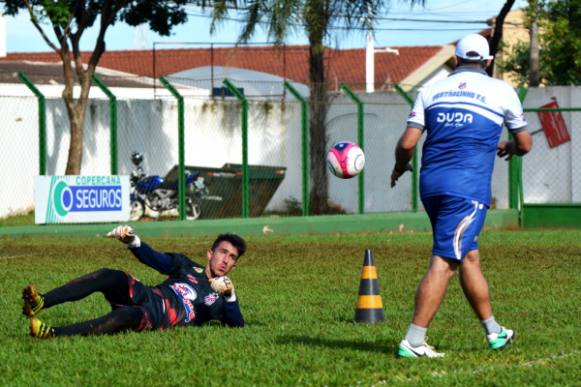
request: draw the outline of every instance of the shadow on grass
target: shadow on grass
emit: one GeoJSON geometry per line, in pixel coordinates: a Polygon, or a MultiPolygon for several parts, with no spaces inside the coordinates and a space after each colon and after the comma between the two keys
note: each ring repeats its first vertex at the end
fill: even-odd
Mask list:
{"type": "Polygon", "coordinates": [[[286,345],[284,344],[305,345],[338,349],[349,349],[361,351],[382,353],[391,352],[396,348],[396,343],[367,343],[360,341],[327,339],[315,337],[290,335],[292,336],[283,336],[277,339],[277,344],[286,345]]]}

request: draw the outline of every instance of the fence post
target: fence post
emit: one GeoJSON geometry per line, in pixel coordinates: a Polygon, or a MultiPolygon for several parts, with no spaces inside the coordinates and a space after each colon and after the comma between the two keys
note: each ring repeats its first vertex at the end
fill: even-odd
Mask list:
{"type": "Polygon", "coordinates": [[[180,220],[184,220],[186,218],[185,197],[186,188],[185,175],[185,156],[184,158],[185,146],[184,109],[184,98],[166,78],[160,76],[160,81],[165,88],[177,99],[178,103],[178,155],[179,160],[178,164],[179,176],[178,174],[179,198],[179,214],[180,220]]]}
{"type": "MultiPolygon", "coordinates": [[[[357,126],[358,144],[363,151],[364,149],[364,105],[360,98],[343,82],[340,87],[352,100],[356,104],[357,108],[357,126]]],[[[365,212],[364,206],[365,202],[365,182],[364,177],[366,171],[362,170],[358,177],[358,185],[359,213],[362,214],[365,212]]]]}
{"type": "Polygon", "coordinates": [[[303,216],[309,216],[309,168],[308,147],[309,143],[308,126],[308,108],[306,99],[291,85],[291,83],[285,80],[284,85],[290,92],[301,104],[301,140],[302,170],[302,201],[303,205],[302,212],[303,216]]]}
{"type": "Polygon", "coordinates": [[[19,72],[18,77],[35,95],[38,99],[38,107],[39,139],[39,175],[44,176],[46,173],[46,98],[33,83],[23,72],[19,72]]]}
{"type": "MultiPolygon", "coordinates": [[[[509,162],[509,208],[518,210],[519,225],[523,226],[523,206],[524,194],[522,178],[522,157],[513,157],[509,162]]],[[[522,104],[528,92],[528,88],[520,87],[517,92],[519,98],[522,104]]]]}
{"type": "MultiPolygon", "coordinates": [[[[418,197],[419,193],[418,186],[419,165],[418,158],[418,152],[416,147],[413,152],[412,161],[412,169],[413,167],[412,176],[412,210],[417,213],[418,210],[418,197]]],[[[411,96],[404,91],[399,84],[395,84],[395,88],[399,95],[402,96],[409,106],[413,108],[414,102],[411,96]]]]}
{"type": "Polygon", "coordinates": [[[236,97],[242,104],[241,120],[242,134],[242,172],[243,176],[242,187],[242,218],[248,218],[250,213],[249,182],[248,153],[248,102],[244,95],[231,83],[229,79],[225,78],[223,83],[236,97]]]}
{"type": "Polygon", "coordinates": [[[101,90],[109,99],[110,127],[110,171],[111,175],[118,175],[118,149],[117,126],[117,102],[116,97],[104,83],[100,79],[97,75],[93,74],[92,78],[95,83],[101,90]]]}

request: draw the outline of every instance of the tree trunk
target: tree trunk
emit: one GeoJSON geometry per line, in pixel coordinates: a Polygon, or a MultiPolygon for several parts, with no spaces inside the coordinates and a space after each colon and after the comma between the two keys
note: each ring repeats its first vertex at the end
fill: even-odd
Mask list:
{"type": "Polygon", "coordinates": [[[73,53],[70,52],[67,45],[62,45],[63,70],[65,85],[63,92],[63,97],[68,113],[71,137],[70,138],[69,151],[65,173],[67,175],[80,175],[82,163],[84,139],[84,121],[86,108],[91,85],[92,76],[97,63],[104,50],[102,39],[99,39],[92,57],[87,67],[83,66],[78,48],[78,41],[73,41],[73,53]],[[80,96],[75,100],[73,92],[75,83],[75,76],[80,88],[80,96]]]}
{"type": "MultiPolygon", "coordinates": [[[[82,163],[84,130],[83,131],[84,120],[85,104],[82,106],[73,106],[69,111],[70,131],[71,135],[70,140],[68,158],[65,173],[67,175],[81,175],[81,167],[82,163]]],[[[67,100],[66,105],[70,104],[67,100]]]]}
{"type": "MultiPolygon", "coordinates": [[[[489,44],[490,46],[490,53],[493,57],[498,52],[502,37],[504,22],[506,16],[509,12],[516,0],[507,0],[496,18],[494,24],[494,29],[492,37],[489,44]]],[[[487,69],[487,73],[491,76],[493,76],[494,68],[494,58],[493,61],[487,69]]]]}
{"type": "MultiPolygon", "coordinates": [[[[73,70],[73,65],[71,59],[71,55],[67,48],[63,48],[63,70],[65,85],[63,92],[63,98],[68,113],[70,129],[70,140],[68,157],[65,172],[66,175],[80,175],[82,162],[83,148],[83,134],[84,116],[88,95],[88,90],[84,90],[87,85],[82,79],[80,83],[81,89],[81,95],[76,102],[73,94],[73,90],[75,82],[75,73],[73,70]]],[[[83,69],[76,69],[77,78],[79,74],[83,78],[87,77],[83,69]]]]}
{"type": "Polygon", "coordinates": [[[310,80],[311,84],[310,107],[311,112],[310,119],[310,135],[311,177],[310,206],[312,213],[317,214],[328,212],[328,182],[327,177],[326,154],[327,137],[325,124],[328,108],[328,100],[326,83],[325,78],[324,55],[324,46],[322,40],[318,42],[311,42],[309,59],[310,63],[310,80]]]}
{"type": "MultiPolygon", "coordinates": [[[[70,23],[65,27],[59,22],[53,22],[52,29],[59,43],[59,48],[48,38],[35,13],[30,1],[25,0],[24,4],[29,10],[31,21],[48,45],[58,54],[62,61],[64,81],[65,85],[62,95],[68,114],[71,133],[67,163],[65,171],[65,175],[79,175],[81,170],[83,151],[83,135],[84,117],[93,75],[100,59],[105,50],[105,34],[109,26],[115,23],[118,12],[127,5],[127,1],[106,1],[99,5],[98,2],[73,2],[69,5],[61,4],[57,6],[65,15],[65,7],[70,6],[69,11],[73,12],[69,16],[69,22],[77,28],[76,32],[72,32],[70,23]],[[100,27],[94,50],[86,66],[82,62],[79,43],[85,29],[92,26],[95,14],[100,15],[100,27]],[[81,90],[79,98],[75,100],[73,90],[77,80],[81,90]]],[[[169,25],[170,29],[174,23],[173,19],[169,25]]],[[[48,6],[43,4],[45,13],[48,6]]]]}
{"type": "Polygon", "coordinates": [[[538,87],[540,83],[539,62],[539,55],[538,32],[538,24],[535,16],[532,22],[530,32],[530,46],[529,69],[529,87],[538,87]]]}

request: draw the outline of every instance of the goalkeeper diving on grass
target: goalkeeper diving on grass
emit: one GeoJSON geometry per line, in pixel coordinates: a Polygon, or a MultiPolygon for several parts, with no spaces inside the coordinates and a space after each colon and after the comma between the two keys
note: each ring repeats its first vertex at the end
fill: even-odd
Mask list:
{"type": "Polygon", "coordinates": [[[76,279],[62,286],[42,294],[35,286],[29,285],[23,289],[23,313],[30,318],[30,335],[39,338],[48,338],[57,336],[110,334],[127,331],[163,330],[177,326],[200,325],[211,320],[217,320],[230,327],[243,327],[244,322],[232,281],[226,276],[236,265],[239,258],[245,253],[246,243],[242,238],[234,234],[222,234],[217,237],[207,253],[207,266],[202,265],[181,254],[158,252],[141,240],[130,226],[120,225],[106,235],[125,243],[133,255],[142,263],[169,277],[164,282],[155,286],[146,286],[130,274],[123,271],[104,268],[76,279]],[[78,301],[96,292],[101,292],[112,307],[112,312],[95,319],[64,326],[53,327],[40,320],[37,316],[43,310],[65,302],[78,301]]]}

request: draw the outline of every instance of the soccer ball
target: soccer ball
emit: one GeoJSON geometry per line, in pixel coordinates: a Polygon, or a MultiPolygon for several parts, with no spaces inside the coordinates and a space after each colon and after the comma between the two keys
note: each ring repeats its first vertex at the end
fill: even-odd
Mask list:
{"type": "Polygon", "coordinates": [[[332,173],[336,176],[343,179],[349,179],[359,174],[363,170],[365,163],[365,156],[361,148],[356,143],[345,141],[341,141],[332,146],[327,153],[327,164],[330,171],[332,173]]]}

